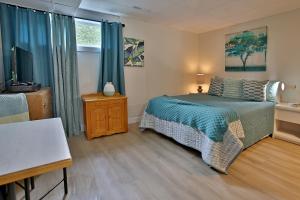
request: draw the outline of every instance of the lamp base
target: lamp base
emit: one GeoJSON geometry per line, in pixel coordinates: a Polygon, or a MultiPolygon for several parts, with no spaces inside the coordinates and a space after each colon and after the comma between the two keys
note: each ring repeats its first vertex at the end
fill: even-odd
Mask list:
{"type": "Polygon", "coordinates": [[[202,86],[198,86],[198,90],[197,88],[198,93],[202,93],[203,91],[202,86]]]}

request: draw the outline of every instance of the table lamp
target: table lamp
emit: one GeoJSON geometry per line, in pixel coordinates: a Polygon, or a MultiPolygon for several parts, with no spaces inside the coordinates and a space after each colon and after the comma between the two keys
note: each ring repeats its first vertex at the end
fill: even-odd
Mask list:
{"type": "Polygon", "coordinates": [[[203,91],[202,85],[200,85],[205,83],[205,74],[200,72],[200,73],[195,74],[197,75],[197,79],[198,89],[197,88],[198,93],[202,93],[203,91]]]}

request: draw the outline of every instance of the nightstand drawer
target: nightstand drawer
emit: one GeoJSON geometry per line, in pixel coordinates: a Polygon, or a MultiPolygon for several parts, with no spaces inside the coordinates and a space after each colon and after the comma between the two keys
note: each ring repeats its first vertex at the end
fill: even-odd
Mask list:
{"type": "Polygon", "coordinates": [[[275,138],[287,141],[296,144],[300,144],[300,131],[299,133],[300,127],[300,109],[298,108],[293,107],[289,106],[290,105],[286,103],[282,103],[275,106],[275,123],[273,135],[273,138],[275,138]]]}
{"type": "Polygon", "coordinates": [[[275,119],[285,121],[294,123],[299,124],[300,124],[300,113],[298,112],[291,111],[287,110],[276,109],[275,114],[275,119]]]}

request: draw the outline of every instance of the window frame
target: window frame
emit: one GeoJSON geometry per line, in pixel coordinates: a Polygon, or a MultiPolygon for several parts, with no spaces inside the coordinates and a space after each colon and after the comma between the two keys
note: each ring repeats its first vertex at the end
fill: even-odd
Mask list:
{"type": "Polygon", "coordinates": [[[101,52],[101,48],[99,47],[93,47],[83,46],[77,45],[77,52],[87,52],[100,53],[101,52]]]}
{"type": "MultiPolygon", "coordinates": [[[[80,45],[78,43],[76,44],[77,48],[77,52],[85,52],[100,53],[101,51],[101,47],[92,46],[88,46],[80,45]]],[[[87,22],[91,24],[95,24],[100,25],[100,30],[101,28],[101,22],[96,21],[87,19],[79,18],[80,17],[75,17],[75,30],[76,28],[76,21],[80,21],[87,22]]]]}

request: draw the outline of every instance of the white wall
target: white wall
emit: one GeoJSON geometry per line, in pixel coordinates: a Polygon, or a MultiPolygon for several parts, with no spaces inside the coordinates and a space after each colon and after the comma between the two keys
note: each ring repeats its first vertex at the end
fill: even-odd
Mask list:
{"type": "Polygon", "coordinates": [[[278,15],[241,24],[218,30],[205,33],[199,35],[199,47],[200,45],[199,63],[205,72],[208,73],[225,77],[247,78],[252,79],[279,79],[291,86],[296,85],[297,89],[288,88],[283,95],[285,101],[296,102],[300,102],[300,22],[300,10],[296,10],[291,12],[278,15]],[[241,73],[235,72],[225,72],[225,58],[224,54],[225,34],[241,31],[253,28],[261,27],[264,26],[268,26],[268,38],[267,61],[267,72],[245,72],[241,73]]]}
{"type": "MultiPolygon", "coordinates": [[[[125,24],[124,33],[125,37],[131,37],[145,40],[145,66],[141,68],[135,68],[125,67],[125,77],[126,91],[128,98],[128,106],[129,122],[133,122],[138,120],[142,113],[145,105],[150,97],[167,94],[171,95],[187,93],[192,91],[196,91],[195,76],[197,69],[198,57],[199,53],[198,48],[198,35],[161,26],[127,19],[120,20],[125,24]]],[[[80,94],[84,94],[94,92],[97,90],[99,62],[99,54],[83,52],[79,52],[78,55],[80,94]]]]}
{"type": "MultiPolygon", "coordinates": [[[[125,67],[125,75],[126,91],[128,98],[129,122],[137,121],[141,114],[147,101],[152,97],[165,94],[171,95],[180,94],[191,92],[196,90],[196,84],[195,75],[198,63],[203,68],[206,73],[227,77],[259,79],[278,79],[283,81],[290,85],[297,85],[297,89],[287,89],[284,94],[284,100],[298,102],[300,101],[300,94],[299,90],[300,86],[300,22],[300,10],[291,12],[258,20],[257,20],[202,34],[194,34],[156,25],[134,20],[120,19],[126,26],[124,29],[124,36],[133,38],[144,39],[145,43],[145,66],[142,68],[135,68],[125,67]],[[245,72],[243,73],[225,72],[224,68],[225,62],[224,52],[225,34],[263,26],[268,25],[267,72],[245,72]]],[[[78,52],[80,94],[96,92],[97,88],[99,70],[99,53],[78,52]]]]}
{"type": "Polygon", "coordinates": [[[78,67],[79,79],[79,83],[80,95],[84,94],[93,93],[97,91],[97,88],[99,77],[100,53],[87,52],[78,52],[78,67]]]}

